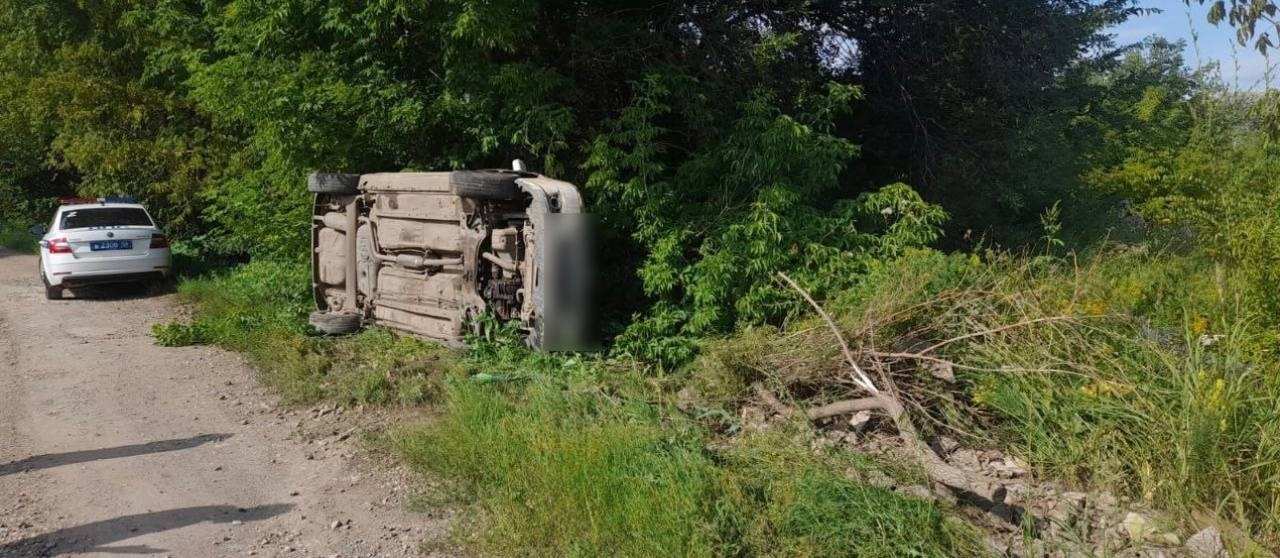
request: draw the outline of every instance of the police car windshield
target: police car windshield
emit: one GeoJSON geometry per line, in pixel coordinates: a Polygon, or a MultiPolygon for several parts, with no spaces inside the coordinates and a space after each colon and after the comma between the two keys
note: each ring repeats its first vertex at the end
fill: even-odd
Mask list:
{"type": "Polygon", "coordinates": [[[100,208],[86,208],[66,211],[62,214],[60,226],[61,230],[103,227],[140,226],[154,226],[146,212],[142,208],[126,207],[104,207],[100,208]]]}

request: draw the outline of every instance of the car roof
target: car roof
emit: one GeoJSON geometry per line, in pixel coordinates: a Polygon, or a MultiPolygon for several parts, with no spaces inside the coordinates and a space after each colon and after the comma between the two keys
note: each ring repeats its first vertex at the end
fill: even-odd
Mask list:
{"type": "Polygon", "coordinates": [[[82,204],[64,205],[59,207],[59,211],[99,208],[134,208],[146,210],[143,205],[135,203],[90,203],[88,204],[82,204]]]}

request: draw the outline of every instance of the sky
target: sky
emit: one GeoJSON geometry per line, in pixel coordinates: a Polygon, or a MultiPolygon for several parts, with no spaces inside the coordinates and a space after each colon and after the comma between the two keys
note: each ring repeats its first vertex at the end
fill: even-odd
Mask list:
{"type": "MultiPolygon", "coordinates": [[[[1206,22],[1207,7],[1198,5],[1186,6],[1182,0],[1142,0],[1142,7],[1162,9],[1162,14],[1135,17],[1112,30],[1119,44],[1134,43],[1155,33],[1170,39],[1183,39],[1188,43],[1185,55],[1188,64],[1194,66],[1198,59],[1204,63],[1219,62],[1224,82],[1244,90],[1260,90],[1264,88],[1266,59],[1251,46],[1242,48],[1235,43],[1235,30],[1224,22],[1217,27],[1206,22]],[[1198,35],[1199,53],[1192,43],[1192,24],[1198,35]]],[[[1280,62],[1280,52],[1277,52],[1276,62],[1280,62]]]]}

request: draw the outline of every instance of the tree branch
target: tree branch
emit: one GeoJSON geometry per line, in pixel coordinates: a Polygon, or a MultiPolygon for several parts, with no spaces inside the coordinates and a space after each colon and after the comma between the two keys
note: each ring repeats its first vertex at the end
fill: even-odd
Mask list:
{"type": "Polygon", "coordinates": [[[856,362],[848,345],[832,318],[810,295],[785,273],[779,271],[778,275],[803,297],[823,319],[836,337],[842,350],[845,359],[852,368],[855,374],[855,382],[873,395],[878,395],[880,391],[856,362]]]}

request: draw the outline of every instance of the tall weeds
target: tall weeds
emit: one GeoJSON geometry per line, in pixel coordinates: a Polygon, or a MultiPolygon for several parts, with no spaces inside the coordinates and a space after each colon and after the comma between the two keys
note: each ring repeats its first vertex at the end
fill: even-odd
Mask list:
{"type": "MultiPolygon", "coordinates": [[[[860,358],[887,363],[906,397],[929,419],[928,430],[966,438],[969,444],[1007,446],[1045,474],[1084,487],[1107,487],[1167,510],[1184,519],[1203,512],[1236,523],[1273,546],[1280,519],[1276,506],[1280,499],[1280,410],[1274,404],[1280,392],[1273,346],[1277,334],[1259,301],[1246,298],[1248,276],[1201,256],[1114,247],[1079,259],[949,256],[923,250],[879,269],[862,286],[828,302],[860,358]]],[[[830,334],[810,319],[775,332],[756,330],[716,344],[695,368],[693,380],[710,401],[724,405],[748,398],[747,384],[768,381],[809,406],[847,397],[853,392],[830,334]]]]}

